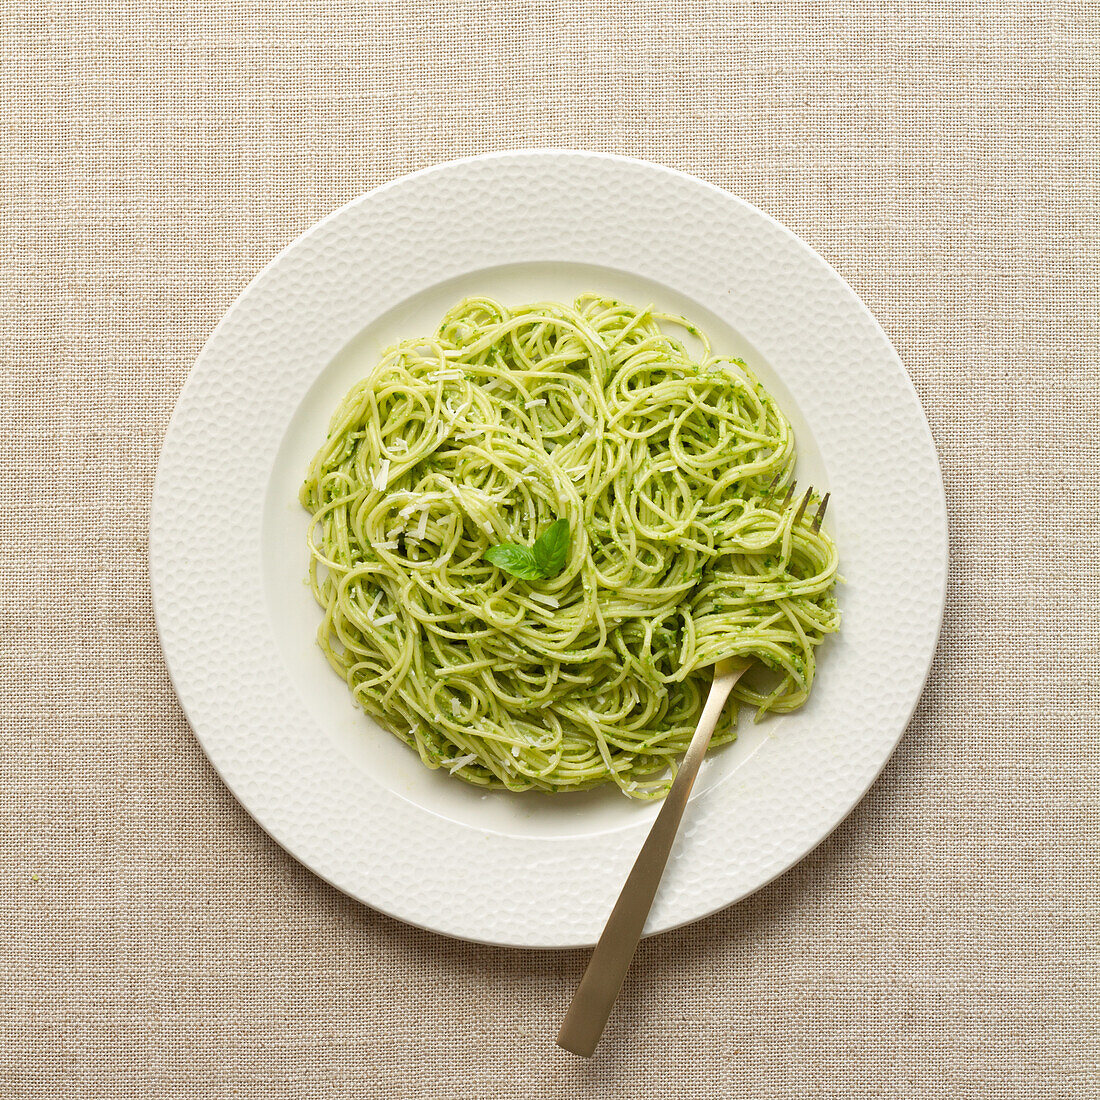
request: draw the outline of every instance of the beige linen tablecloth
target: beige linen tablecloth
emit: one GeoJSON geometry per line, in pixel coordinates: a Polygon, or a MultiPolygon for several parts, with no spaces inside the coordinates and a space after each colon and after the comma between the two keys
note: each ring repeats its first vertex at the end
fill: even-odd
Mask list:
{"type": "Polygon", "coordinates": [[[3,912],[0,1091],[2,1098],[723,1097],[1095,1097],[1098,1093],[1098,567],[1098,6],[1088,2],[601,3],[290,0],[53,0],[6,11],[2,176],[3,507],[3,912]],[[824,253],[880,318],[916,383],[941,455],[950,509],[953,559],[943,635],[925,696],[897,754],[857,811],[810,857],[748,902],[644,944],[598,1058],[586,1064],[556,1049],[551,1040],[586,957],[470,946],[406,927],[342,896],[284,855],[228,794],[197,747],[168,682],[154,631],[146,573],[146,516],[159,444],[187,370],[215,321],[265,261],[317,218],[374,185],[441,160],[492,149],[549,145],[623,152],[688,170],[763,207],[824,253]]]}

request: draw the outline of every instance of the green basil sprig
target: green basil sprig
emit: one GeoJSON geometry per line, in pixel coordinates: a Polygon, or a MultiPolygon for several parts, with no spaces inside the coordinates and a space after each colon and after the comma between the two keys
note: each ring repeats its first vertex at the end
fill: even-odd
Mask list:
{"type": "Polygon", "coordinates": [[[530,547],[517,543],[507,542],[489,547],[483,557],[503,570],[517,577],[529,580],[553,578],[561,573],[568,557],[570,542],[570,531],[568,519],[558,519],[530,547]]]}

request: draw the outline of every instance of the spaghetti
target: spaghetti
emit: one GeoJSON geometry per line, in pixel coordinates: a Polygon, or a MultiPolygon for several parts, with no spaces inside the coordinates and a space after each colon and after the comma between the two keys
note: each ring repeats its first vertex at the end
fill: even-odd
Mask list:
{"type": "MultiPolygon", "coordinates": [[[[699,717],[715,660],[744,654],[771,671],[767,684],[739,682],[731,699],[762,712],[787,712],[805,702],[814,680],[816,646],[840,625],[833,590],[837,565],[835,545],[791,498],[796,455],[792,430],[772,398],[741,361],[713,355],[705,336],[684,319],[587,294],[571,305],[547,302],[510,310],[487,298],[466,299],[448,312],[434,338],[408,340],[387,350],[375,370],[346,394],[308,471],[300,501],[311,512],[311,584],[324,613],[318,643],[361,707],[416,750],[425,764],[484,787],[569,791],[611,782],[636,799],[663,796],[699,717]],[[554,571],[509,573],[506,553],[491,547],[514,546],[519,559],[551,528],[564,537],[554,571]]],[[[727,706],[712,743],[734,740],[738,706],[727,706]]]]}

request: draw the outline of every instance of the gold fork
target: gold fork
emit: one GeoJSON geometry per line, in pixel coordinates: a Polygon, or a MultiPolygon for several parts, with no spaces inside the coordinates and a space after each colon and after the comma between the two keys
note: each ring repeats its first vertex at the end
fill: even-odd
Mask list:
{"type": "MultiPolygon", "coordinates": [[[[577,1055],[590,1058],[601,1037],[634,956],[698,772],[723,709],[734,686],[753,663],[749,658],[730,658],[715,663],[712,684],[702,714],[674,780],[620,894],[569,1007],[556,1040],[559,1046],[577,1055]]],[[[826,492],[809,527],[816,533],[820,529],[830,497],[826,492]]],[[[812,488],[803,496],[793,523],[799,524],[812,496],[812,488]]],[[[792,484],[779,508],[785,508],[794,492],[792,484]]]]}

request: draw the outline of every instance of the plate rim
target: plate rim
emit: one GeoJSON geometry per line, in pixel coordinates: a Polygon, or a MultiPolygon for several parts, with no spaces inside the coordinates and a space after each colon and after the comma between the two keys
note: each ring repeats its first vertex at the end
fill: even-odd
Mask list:
{"type": "Polygon", "coordinates": [[[160,447],[149,509],[149,576],[155,624],[167,672],[192,732],[218,776],[253,820],[292,857],[339,891],[406,924],[470,942],[538,949],[565,949],[589,945],[593,940],[533,944],[528,938],[480,937],[419,920],[375,900],[362,897],[315,866],[295,848],[294,842],[271,827],[222,769],[189,705],[187,687],[180,682],[182,676],[166,635],[164,604],[158,597],[161,544],[157,520],[169,506],[164,489],[165,458],[180,430],[180,411],[201,381],[201,369],[221,336],[234,323],[267,277],[310,239],[360,206],[413,182],[471,164],[522,159],[563,157],[609,162],[662,173],[709,192],[750,212],[815,260],[846,293],[849,303],[857,307],[864,322],[869,321],[918,409],[926,446],[935,468],[938,490],[936,519],[939,527],[939,586],[935,596],[935,624],[919,678],[898,731],[870,777],[828,829],[766,877],[739,895],[647,930],[647,936],[699,921],[755,892],[805,858],[842,824],[870,789],[894,753],[924,693],[938,647],[946,598],[950,549],[945,490],[938,452],[915,385],[883,327],[849,283],[814,247],[767,212],[735,194],[687,172],[645,159],[592,151],[553,147],[493,151],[442,162],[393,178],[349,200],[304,229],[267,261],[239,292],[205,340],[179,392],[160,447]]]}

